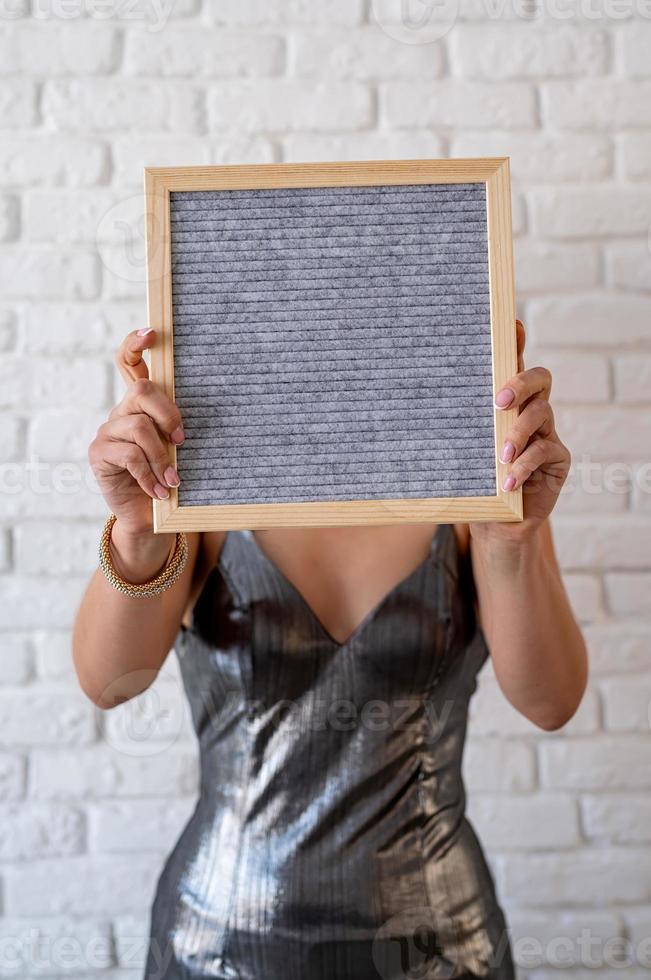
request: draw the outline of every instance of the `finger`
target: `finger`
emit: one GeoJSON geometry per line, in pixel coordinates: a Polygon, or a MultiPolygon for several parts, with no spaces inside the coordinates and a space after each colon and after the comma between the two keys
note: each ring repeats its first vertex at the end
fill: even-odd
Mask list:
{"type": "Polygon", "coordinates": [[[535,367],[518,373],[506,382],[497,393],[495,399],[495,407],[502,409],[511,409],[521,406],[530,398],[535,395],[540,395],[548,400],[551,389],[552,377],[550,371],[543,367],[535,367]]]}
{"type": "Polygon", "coordinates": [[[546,399],[539,397],[531,400],[521,412],[510,427],[500,452],[500,460],[505,463],[514,461],[526,448],[533,435],[537,434],[544,438],[549,438],[554,432],[555,422],[552,407],[546,399]]]}
{"type": "Polygon", "coordinates": [[[167,435],[174,443],[179,444],[183,442],[185,437],[183,430],[181,416],[177,406],[158,386],[148,379],[139,379],[130,386],[122,401],[112,409],[109,415],[109,420],[127,415],[144,413],[151,417],[161,431],[167,435]]]}
{"type": "Polygon", "coordinates": [[[543,470],[556,483],[562,485],[570,466],[570,452],[558,439],[547,439],[541,438],[533,440],[522,454],[513,464],[510,468],[510,472],[503,482],[502,489],[508,491],[517,489],[543,470]]]}
{"type": "Polygon", "coordinates": [[[157,428],[149,416],[144,414],[119,417],[105,423],[98,429],[98,436],[111,441],[126,441],[135,443],[143,450],[149,465],[157,480],[162,486],[175,487],[179,485],[180,481],[178,474],[170,461],[164,444],[157,428]]]}
{"type": "Polygon", "coordinates": [[[524,352],[526,341],[526,334],[524,325],[522,321],[516,318],[516,332],[517,354],[518,373],[524,371],[524,352]]]}
{"type": "Polygon", "coordinates": [[[151,328],[143,328],[139,330],[130,332],[123,340],[115,355],[115,362],[124,380],[128,383],[142,378],[149,379],[148,367],[143,358],[143,351],[153,346],[157,333],[151,328]]]}
{"type": "Polygon", "coordinates": [[[154,499],[166,499],[169,495],[169,489],[158,482],[150,467],[145,454],[141,448],[134,443],[122,441],[113,441],[105,439],[96,439],[89,448],[88,457],[95,472],[112,468],[117,473],[127,470],[142,490],[154,499]]]}

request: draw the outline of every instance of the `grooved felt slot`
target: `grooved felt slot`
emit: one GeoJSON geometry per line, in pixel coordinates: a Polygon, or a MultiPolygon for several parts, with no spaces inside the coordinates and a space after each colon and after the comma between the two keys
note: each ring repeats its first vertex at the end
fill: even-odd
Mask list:
{"type": "Polygon", "coordinates": [[[170,192],[170,212],[175,396],[183,417],[186,440],[177,450],[180,505],[224,504],[494,495],[495,465],[486,194],[484,183],[170,192]]]}

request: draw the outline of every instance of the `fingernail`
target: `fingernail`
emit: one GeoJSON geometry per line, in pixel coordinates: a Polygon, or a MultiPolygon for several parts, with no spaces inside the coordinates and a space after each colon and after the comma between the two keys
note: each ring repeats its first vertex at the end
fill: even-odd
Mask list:
{"type": "Polygon", "coordinates": [[[180,443],[184,441],[185,437],[184,431],[181,425],[172,432],[170,437],[174,443],[180,443]]]}
{"type": "Polygon", "coordinates": [[[169,493],[168,489],[164,487],[160,484],[156,483],[154,487],[154,491],[156,495],[159,499],[166,499],[169,497],[169,493]]]}
{"type": "Polygon", "coordinates": [[[513,390],[509,388],[504,388],[498,393],[495,399],[495,405],[499,408],[505,408],[512,402],[515,397],[515,394],[513,390]]]}
{"type": "Polygon", "coordinates": [[[180,482],[178,475],[175,470],[172,466],[168,466],[164,472],[164,476],[168,486],[173,487],[177,487],[180,482]]]}
{"type": "Polygon", "coordinates": [[[153,328],[147,327],[137,330],[137,335],[140,336],[144,336],[148,334],[149,333],[153,332],[153,328]]]}
{"type": "Polygon", "coordinates": [[[504,463],[508,462],[512,459],[515,452],[515,448],[514,444],[509,441],[505,441],[502,451],[500,455],[500,461],[504,462],[504,463]]]}
{"type": "Polygon", "coordinates": [[[516,478],[512,475],[508,475],[505,479],[502,485],[502,489],[505,491],[509,491],[513,489],[516,483],[516,478]]]}

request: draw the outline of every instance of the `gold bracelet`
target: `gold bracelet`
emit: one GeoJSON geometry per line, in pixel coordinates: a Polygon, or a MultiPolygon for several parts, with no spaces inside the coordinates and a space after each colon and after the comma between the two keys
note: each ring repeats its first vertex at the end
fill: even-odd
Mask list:
{"type": "Polygon", "coordinates": [[[99,559],[100,565],[107,579],[113,587],[122,593],[131,597],[152,597],[158,595],[170,586],[179,576],[185,567],[188,551],[186,532],[177,532],[174,550],[163,569],[157,576],[150,581],[138,584],[126,581],[118,574],[113,564],[109,547],[112,527],[117,519],[116,514],[110,514],[105,523],[101,537],[99,549],[99,559]]]}

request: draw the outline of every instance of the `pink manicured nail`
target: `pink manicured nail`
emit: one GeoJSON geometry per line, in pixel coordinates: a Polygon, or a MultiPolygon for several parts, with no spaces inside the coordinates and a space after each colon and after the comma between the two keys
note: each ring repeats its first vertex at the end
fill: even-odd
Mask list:
{"type": "Polygon", "coordinates": [[[175,443],[178,444],[184,441],[185,437],[183,428],[180,426],[173,430],[170,436],[171,440],[175,443]]]}
{"type": "Polygon", "coordinates": [[[177,473],[173,467],[170,466],[165,469],[164,474],[165,479],[169,487],[175,487],[179,486],[180,480],[177,473]]]}
{"type": "Polygon", "coordinates": [[[169,493],[168,489],[164,487],[160,484],[156,483],[154,487],[154,491],[156,495],[160,499],[166,499],[169,497],[169,493]]]}
{"type": "Polygon", "coordinates": [[[503,388],[497,395],[495,399],[495,405],[499,408],[506,408],[515,399],[515,394],[511,388],[503,388]]]}
{"type": "Polygon", "coordinates": [[[505,442],[500,455],[500,461],[505,463],[509,462],[513,458],[515,451],[515,447],[513,443],[508,441],[505,442]]]}
{"type": "Polygon", "coordinates": [[[153,332],[153,328],[147,327],[137,330],[137,335],[140,336],[144,336],[152,332],[153,332]]]}
{"type": "Polygon", "coordinates": [[[511,491],[515,487],[516,481],[515,477],[512,475],[508,475],[505,479],[502,485],[502,489],[505,491],[511,491]]]}

